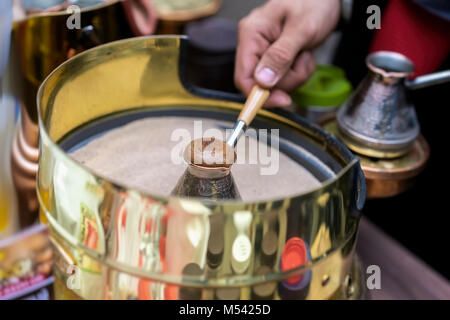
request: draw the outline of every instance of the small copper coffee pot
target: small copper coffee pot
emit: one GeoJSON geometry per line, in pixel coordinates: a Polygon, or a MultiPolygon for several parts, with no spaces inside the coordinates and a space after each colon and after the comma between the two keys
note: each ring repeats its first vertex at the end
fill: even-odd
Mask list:
{"type": "Polygon", "coordinates": [[[198,197],[214,199],[241,199],[231,175],[231,167],[237,158],[234,149],[239,139],[253,120],[258,112],[267,100],[270,94],[270,90],[262,88],[258,85],[254,85],[240,113],[232,133],[228,138],[226,142],[212,137],[209,138],[205,137],[191,141],[185,150],[184,157],[188,167],[175,188],[172,193],[173,195],[193,197],[198,197]]]}
{"type": "Polygon", "coordinates": [[[231,165],[235,162],[236,156],[234,149],[219,139],[212,137],[208,138],[204,137],[203,138],[194,140],[185,148],[184,157],[188,167],[171,194],[178,196],[195,197],[217,200],[220,199],[240,199],[239,193],[235,185],[234,180],[231,174],[231,165]]]}
{"type": "Polygon", "coordinates": [[[380,51],[367,56],[366,63],[370,71],[349,100],[341,107],[337,115],[339,135],[348,147],[357,153],[376,158],[395,158],[406,154],[412,147],[419,135],[420,129],[414,107],[408,96],[408,91],[450,81],[450,70],[440,72],[419,77],[411,81],[406,79],[413,74],[415,69],[413,63],[405,56],[396,52],[380,51]]]}

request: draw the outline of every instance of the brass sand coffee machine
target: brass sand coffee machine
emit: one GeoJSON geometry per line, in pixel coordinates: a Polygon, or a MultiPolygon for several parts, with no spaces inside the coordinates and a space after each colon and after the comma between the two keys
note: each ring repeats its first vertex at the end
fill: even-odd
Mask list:
{"type": "MultiPolygon", "coordinates": [[[[354,251],[361,210],[365,200],[365,181],[358,161],[344,145],[325,131],[284,110],[260,111],[252,123],[251,128],[279,129],[279,150],[308,171],[319,181],[318,186],[307,192],[254,201],[219,199],[215,201],[167,195],[150,194],[99,174],[70,157],[72,149],[137,119],[149,119],[165,123],[174,116],[193,120],[226,121],[232,127],[242,107],[242,97],[192,86],[185,80],[187,39],[176,36],[128,39],[100,46],[82,53],[62,64],[43,83],[38,94],[39,122],[41,141],[41,152],[39,158],[38,191],[42,221],[49,225],[55,256],[55,295],[58,299],[359,299],[363,294],[359,266],[354,251]],[[72,285],[67,270],[70,265],[80,271],[77,285],[72,285]]],[[[148,135],[156,133],[149,126],[148,135]]]]}

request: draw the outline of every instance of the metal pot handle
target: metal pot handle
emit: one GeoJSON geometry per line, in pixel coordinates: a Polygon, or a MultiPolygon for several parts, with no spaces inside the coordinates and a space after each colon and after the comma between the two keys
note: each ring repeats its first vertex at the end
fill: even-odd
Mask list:
{"type": "Polygon", "coordinates": [[[439,72],[430,74],[418,77],[413,80],[405,82],[406,87],[411,90],[419,89],[434,85],[445,83],[450,81],[450,70],[447,70],[439,72]]]}

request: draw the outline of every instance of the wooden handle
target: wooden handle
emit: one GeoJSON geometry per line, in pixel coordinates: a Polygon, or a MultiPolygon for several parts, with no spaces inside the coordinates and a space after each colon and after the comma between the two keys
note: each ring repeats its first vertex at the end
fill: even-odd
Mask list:
{"type": "Polygon", "coordinates": [[[252,121],[261,107],[262,107],[269,97],[270,91],[262,88],[257,85],[255,85],[252,89],[246,101],[245,105],[240,114],[238,120],[240,121],[244,121],[248,127],[252,121]]]}

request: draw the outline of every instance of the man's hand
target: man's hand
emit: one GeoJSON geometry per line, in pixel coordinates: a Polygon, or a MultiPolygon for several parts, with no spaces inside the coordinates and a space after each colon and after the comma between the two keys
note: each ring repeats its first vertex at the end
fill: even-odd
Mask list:
{"type": "Polygon", "coordinates": [[[238,42],[235,71],[235,83],[238,88],[248,95],[255,82],[266,88],[274,88],[266,106],[289,106],[292,98],[286,93],[293,90],[306,81],[315,69],[315,63],[313,55],[309,50],[320,44],[335,27],[339,19],[340,7],[340,0],[269,0],[264,6],[255,9],[239,23],[238,42]]]}

